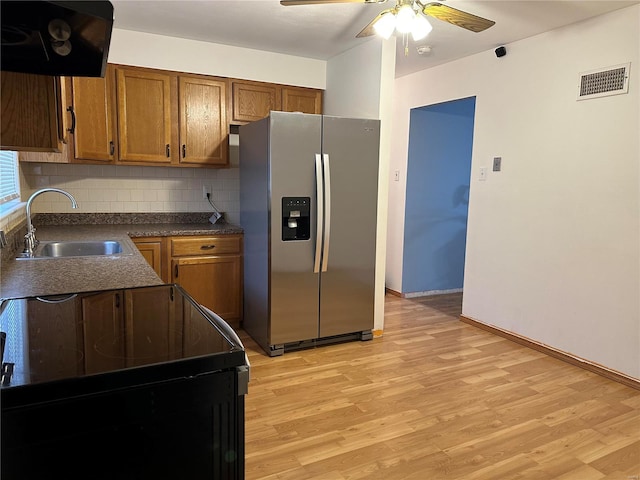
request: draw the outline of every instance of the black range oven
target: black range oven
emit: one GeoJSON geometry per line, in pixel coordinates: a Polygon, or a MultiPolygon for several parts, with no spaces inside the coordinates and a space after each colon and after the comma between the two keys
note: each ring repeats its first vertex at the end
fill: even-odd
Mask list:
{"type": "Polygon", "coordinates": [[[243,345],[233,330],[217,315],[197,304],[177,284],[150,287],[104,291],[57,297],[5,300],[0,307],[0,325],[2,348],[0,477],[4,480],[54,478],[77,479],[244,479],[244,396],[247,392],[249,368],[243,345]]]}

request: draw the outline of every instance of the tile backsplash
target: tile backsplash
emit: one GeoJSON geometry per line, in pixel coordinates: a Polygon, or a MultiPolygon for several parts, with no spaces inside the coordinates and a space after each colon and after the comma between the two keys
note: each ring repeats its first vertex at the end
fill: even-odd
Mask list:
{"type": "Polygon", "coordinates": [[[239,170],[238,166],[222,169],[130,166],[40,163],[29,163],[21,162],[22,198],[24,202],[36,190],[47,187],[61,188],[71,193],[77,201],[79,209],[74,210],[66,197],[55,194],[41,195],[32,205],[32,213],[127,213],[150,212],[205,212],[214,210],[203,196],[203,187],[207,187],[211,193],[212,200],[218,210],[224,212],[228,222],[239,224],[239,170]]]}

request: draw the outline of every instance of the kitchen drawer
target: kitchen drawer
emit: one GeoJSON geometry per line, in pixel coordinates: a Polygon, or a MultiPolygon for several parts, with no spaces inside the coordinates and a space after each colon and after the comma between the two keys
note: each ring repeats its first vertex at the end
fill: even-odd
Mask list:
{"type": "Polygon", "coordinates": [[[231,236],[201,237],[193,237],[171,238],[171,256],[208,255],[237,254],[241,253],[241,236],[231,236]]]}

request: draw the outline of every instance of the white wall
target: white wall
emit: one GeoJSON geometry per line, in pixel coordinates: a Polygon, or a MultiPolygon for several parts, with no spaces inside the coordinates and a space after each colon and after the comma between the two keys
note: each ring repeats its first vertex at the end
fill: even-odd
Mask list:
{"type": "Polygon", "coordinates": [[[119,29],[114,29],[110,46],[108,62],[115,63],[227,77],[286,84],[321,89],[325,89],[326,77],[326,61],[244,48],[119,29]]]}
{"type": "MultiPolygon", "coordinates": [[[[463,314],[486,324],[494,325],[640,379],[640,146],[639,142],[640,120],[640,6],[634,6],[508,45],[507,56],[497,59],[492,50],[396,80],[391,168],[406,172],[409,112],[410,108],[477,95],[463,306],[463,314]],[[631,82],[628,94],[576,102],[578,73],[631,61],[631,82]],[[490,166],[493,156],[502,156],[503,172],[490,172],[486,181],[478,181],[479,167],[490,166]]],[[[391,182],[388,251],[388,283],[397,282],[401,252],[404,211],[403,182],[391,182]]]]}
{"type": "MultiPolygon", "coordinates": [[[[33,191],[45,187],[63,188],[71,192],[78,200],[80,209],[73,212],[108,213],[206,211],[212,210],[206,201],[202,201],[202,185],[212,186],[212,197],[216,206],[227,214],[227,219],[235,223],[239,222],[239,175],[237,165],[237,135],[230,135],[230,154],[231,168],[223,169],[112,166],[63,164],[21,164],[22,199],[26,200],[33,191]]],[[[287,84],[324,89],[326,82],[326,62],[312,59],[131,31],[114,29],[109,52],[109,62],[162,69],[287,84]]],[[[71,205],[54,195],[40,197],[33,207],[34,212],[68,212],[71,205]]]]}
{"type": "Polygon", "coordinates": [[[329,115],[352,117],[380,119],[381,123],[379,170],[376,264],[374,329],[382,332],[384,324],[384,290],[388,193],[388,177],[390,156],[391,134],[392,91],[395,72],[395,38],[385,41],[374,39],[329,60],[327,68],[327,89],[325,97],[324,112],[329,115]]]}

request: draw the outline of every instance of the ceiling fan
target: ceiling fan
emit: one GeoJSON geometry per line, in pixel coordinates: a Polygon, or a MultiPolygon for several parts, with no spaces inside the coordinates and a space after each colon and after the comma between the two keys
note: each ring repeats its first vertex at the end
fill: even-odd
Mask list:
{"type": "MultiPolygon", "coordinates": [[[[379,13],[356,37],[367,37],[377,33],[386,38],[390,36],[394,29],[404,34],[411,33],[415,41],[424,38],[432,28],[424,16],[430,16],[476,33],[481,32],[494,25],[496,22],[442,4],[438,2],[423,2],[423,0],[396,0],[396,5],[379,13]]],[[[281,0],[280,3],[285,6],[302,5],[344,3],[386,3],[387,0],[281,0]]]]}

